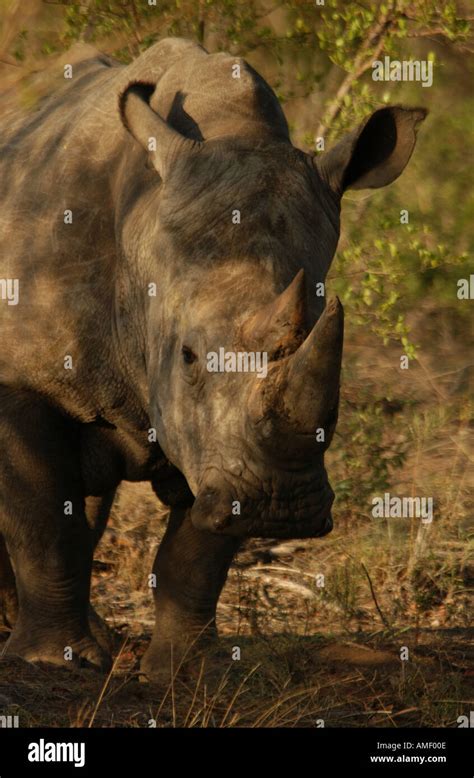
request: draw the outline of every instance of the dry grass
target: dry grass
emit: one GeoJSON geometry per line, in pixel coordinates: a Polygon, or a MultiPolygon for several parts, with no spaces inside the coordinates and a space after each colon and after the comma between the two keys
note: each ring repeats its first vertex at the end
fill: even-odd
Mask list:
{"type": "Polygon", "coordinates": [[[138,659],[145,646],[144,641],[131,641],[129,651],[122,653],[106,681],[92,672],[34,667],[14,658],[3,659],[0,687],[2,710],[11,715],[19,715],[21,726],[91,726],[162,727],[244,727],[426,726],[456,726],[456,718],[472,706],[474,690],[469,691],[469,662],[465,631],[439,631],[430,634],[406,632],[397,636],[357,634],[350,640],[294,636],[266,638],[241,638],[237,641],[242,651],[240,663],[228,659],[235,640],[225,639],[217,657],[209,657],[194,674],[178,674],[168,686],[141,684],[137,675],[138,659]],[[399,647],[414,644],[408,663],[400,663],[399,647]]]}

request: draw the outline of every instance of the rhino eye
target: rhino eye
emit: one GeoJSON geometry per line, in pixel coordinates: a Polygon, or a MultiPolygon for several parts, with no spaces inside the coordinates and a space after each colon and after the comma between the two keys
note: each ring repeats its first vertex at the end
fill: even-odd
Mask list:
{"type": "Polygon", "coordinates": [[[196,355],[192,350],[192,349],[186,346],[183,346],[181,350],[184,362],[187,364],[192,364],[197,360],[197,356],[196,355]]]}

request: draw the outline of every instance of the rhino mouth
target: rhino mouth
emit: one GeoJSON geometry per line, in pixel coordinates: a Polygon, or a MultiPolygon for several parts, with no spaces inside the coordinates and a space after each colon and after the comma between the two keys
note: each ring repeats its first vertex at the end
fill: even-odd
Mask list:
{"type": "Polygon", "coordinates": [[[292,539],[322,537],[331,532],[333,525],[331,510],[334,500],[334,493],[326,480],[322,486],[320,481],[310,489],[306,483],[271,491],[265,490],[258,495],[246,496],[240,499],[236,491],[218,488],[214,485],[209,485],[199,492],[191,511],[191,520],[196,528],[218,534],[244,538],[256,537],[265,538],[292,539]]]}
{"type": "Polygon", "coordinates": [[[240,525],[238,521],[230,522],[228,528],[229,534],[242,534],[248,537],[273,537],[281,539],[317,537],[322,537],[330,532],[333,526],[331,510],[334,500],[334,494],[329,487],[324,495],[318,495],[318,501],[305,500],[301,502],[293,498],[272,500],[269,506],[265,504],[255,511],[252,506],[248,508],[249,519],[241,516],[233,519],[244,518],[240,525]]]}
{"type": "Polygon", "coordinates": [[[274,516],[270,511],[254,518],[247,527],[240,527],[237,522],[229,525],[228,534],[242,534],[246,537],[258,537],[263,538],[268,537],[282,539],[291,539],[316,538],[323,537],[332,531],[333,523],[331,509],[334,497],[330,497],[319,510],[308,511],[305,515],[299,515],[293,510],[284,518],[274,516]]]}

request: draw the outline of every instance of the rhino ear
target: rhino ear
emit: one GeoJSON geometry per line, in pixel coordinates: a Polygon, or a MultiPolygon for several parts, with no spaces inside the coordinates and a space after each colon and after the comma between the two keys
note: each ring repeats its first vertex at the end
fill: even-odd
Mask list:
{"type": "Polygon", "coordinates": [[[420,121],[424,120],[428,112],[423,108],[410,109],[397,106],[382,108],[376,111],[363,122],[358,129],[349,134],[326,153],[315,159],[315,163],[322,177],[340,197],[346,189],[379,188],[391,183],[401,174],[408,162],[415,147],[417,126],[420,121]]]}
{"type": "Polygon", "coordinates": [[[193,143],[174,129],[155,112],[150,108],[149,101],[155,89],[155,85],[143,82],[132,82],[119,97],[119,107],[122,123],[135,139],[149,155],[152,165],[164,180],[172,160],[172,156],[177,152],[179,147],[193,143]]]}

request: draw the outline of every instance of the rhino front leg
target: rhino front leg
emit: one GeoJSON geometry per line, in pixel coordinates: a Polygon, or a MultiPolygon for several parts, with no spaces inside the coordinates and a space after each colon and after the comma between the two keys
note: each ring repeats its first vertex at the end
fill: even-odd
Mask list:
{"type": "Polygon", "coordinates": [[[0,432],[2,446],[9,454],[0,461],[0,530],[5,537],[14,564],[19,605],[18,618],[3,653],[19,655],[29,661],[44,661],[66,665],[85,663],[104,669],[109,666],[109,658],[91,634],[88,617],[89,593],[94,538],[86,520],[78,454],[76,450],[77,433],[74,425],[36,397],[20,393],[3,398],[0,432]]]}
{"type": "Polygon", "coordinates": [[[155,600],[156,622],[152,641],[142,660],[141,669],[145,676],[162,678],[170,675],[171,668],[175,671],[184,656],[191,659],[206,641],[217,636],[216,623],[216,608],[218,599],[225,582],[230,564],[240,544],[237,538],[220,536],[195,529],[191,522],[189,509],[172,508],[167,529],[157,553],[153,569],[156,576],[155,600]]]}
{"type": "MultiPolygon", "coordinates": [[[[18,601],[15,576],[3,536],[0,534],[0,633],[10,631],[18,618],[18,601]]],[[[102,497],[86,497],[86,516],[89,526],[93,533],[93,543],[95,549],[105,529],[108,518],[115,494],[115,490],[111,490],[102,497]]],[[[114,635],[104,620],[96,611],[93,606],[89,604],[89,621],[91,632],[99,644],[107,651],[111,653],[114,647],[114,635]]]]}

